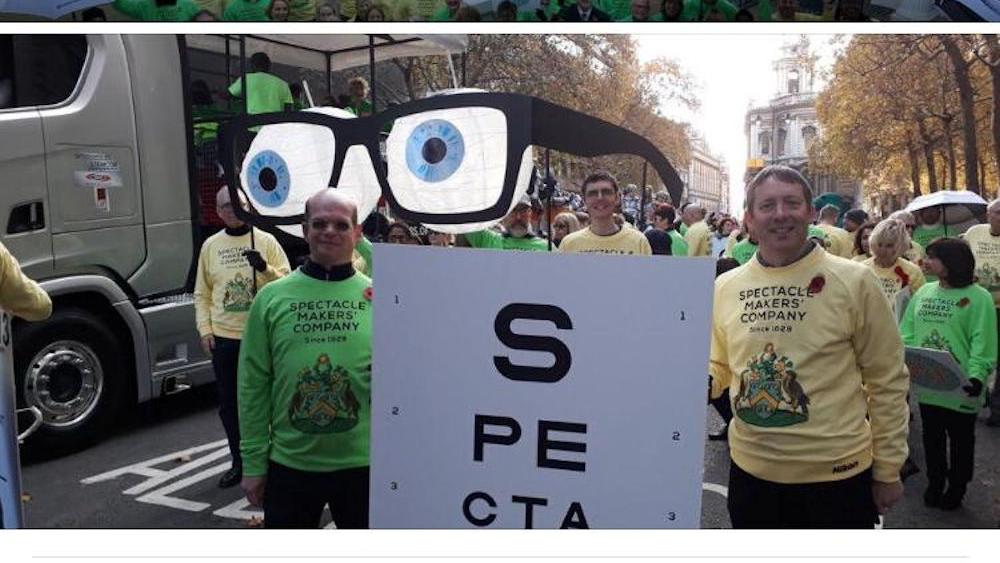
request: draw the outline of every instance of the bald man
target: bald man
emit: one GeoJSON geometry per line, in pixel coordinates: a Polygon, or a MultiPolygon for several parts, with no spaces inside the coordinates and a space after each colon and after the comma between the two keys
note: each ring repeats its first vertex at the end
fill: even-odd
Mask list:
{"type": "Polygon", "coordinates": [[[211,356],[216,379],[220,418],[227,436],[233,465],[219,480],[219,488],[229,488],[241,482],[240,440],[237,407],[237,365],[242,335],[251,303],[257,290],[270,282],[288,274],[290,269],[286,255],[275,238],[268,233],[252,228],[236,217],[227,187],[223,187],[216,193],[216,210],[225,225],[223,230],[206,239],[200,251],[194,295],[197,326],[205,353],[211,356]]]}
{"type": "Polygon", "coordinates": [[[683,232],[685,241],[688,248],[687,256],[709,256],[711,252],[711,232],[709,227],[705,220],[705,210],[698,203],[688,203],[682,207],[681,219],[683,223],[686,227],[683,232]]]}
{"type": "Polygon", "coordinates": [[[265,287],[254,300],[244,334],[239,366],[239,408],[244,491],[250,504],[263,507],[265,528],[318,528],[323,510],[328,507],[337,528],[368,528],[368,507],[372,310],[372,281],[352,266],[352,253],[362,234],[354,202],[326,188],[306,201],[302,231],[310,249],[307,262],[292,274],[265,287]]]}

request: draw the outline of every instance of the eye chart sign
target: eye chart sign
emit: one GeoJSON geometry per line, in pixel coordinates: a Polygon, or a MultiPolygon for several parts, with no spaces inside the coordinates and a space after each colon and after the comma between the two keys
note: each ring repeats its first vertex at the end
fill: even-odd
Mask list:
{"type": "Polygon", "coordinates": [[[371,523],[375,528],[697,528],[700,522],[708,355],[714,265],[710,259],[529,253],[376,245],[375,318],[371,458],[371,523]]]}

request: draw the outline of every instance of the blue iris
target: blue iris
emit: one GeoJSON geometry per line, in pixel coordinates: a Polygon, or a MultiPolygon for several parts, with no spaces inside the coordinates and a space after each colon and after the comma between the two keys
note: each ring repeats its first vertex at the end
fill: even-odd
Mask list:
{"type": "Polygon", "coordinates": [[[449,120],[433,119],[420,124],[411,132],[406,142],[406,162],[410,172],[423,181],[435,183],[447,180],[460,166],[464,157],[464,141],[461,133],[449,120]]]}
{"type": "Polygon", "coordinates": [[[251,197],[265,207],[278,207],[287,200],[290,189],[290,177],[288,167],[283,158],[275,152],[270,150],[265,150],[255,155],[247,167],[247,175],[251,197]]]}

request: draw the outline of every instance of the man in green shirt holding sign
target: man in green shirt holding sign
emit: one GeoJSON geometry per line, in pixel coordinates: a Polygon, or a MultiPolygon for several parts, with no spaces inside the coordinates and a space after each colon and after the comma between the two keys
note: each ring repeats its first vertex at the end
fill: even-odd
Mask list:
{"type": "Polygon", "coordinates": [[[352,269],[352,252],[362,233],[355,204],[328,188],[311,197],[306,203],[302,233],[309,246],[309,259],[299,270],[262,288],[254,300],[245,326],[239,364],[238,398],[243,466],[242,487],[251,505],[263,506],[265,528],[317,528],[327,504],[337,528],[368,528],[369,451],[372,344],[372,286],[370,278],[352,269]]]}

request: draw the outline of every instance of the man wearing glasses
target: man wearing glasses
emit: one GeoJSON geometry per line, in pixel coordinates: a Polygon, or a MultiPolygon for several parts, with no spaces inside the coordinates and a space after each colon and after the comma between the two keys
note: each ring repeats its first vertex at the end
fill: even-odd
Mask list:
{"type": "Polygon", "coordinates": [[[617,224],[614,219],[614,215],[620,203],[620,194],[617,182],[611,174],[602,171],[593,173],[584,180],[582,189],[584,200],[590,219],[590,226],[568,235],[563,239],[559,247],[559,252],[596,253],[652,256],[652,250],[646,237],[636,229],[617,224]]]}
{"type": "Polygon", "coordinates": [[[237,406],[237,367],[242,335],[250,307],[257,289],[289,273],[290,267],[284,252],[273,235],[251,227],[236,217],[228,188],[224,186],[216,193],[216,211],[226,228],[206,239],[200,251],[194,293],[196,321],[203,349],[212,359],[216,380],[219,403],[219,415],[226,434],[232,458],[232,466],[219,480],[218,487],[227,488],[237,485],[241,479],[240,439],[237,406]]]}
{"type": "MultiPolygon", "coordinates": [[[[1000,199],[995,199],[987,206],[987,215],[988,223],[971,227],[963,236],[969,244],[975,258],[975,273],[978,283],[992,293],[996,307],[998,319],[1000,319],[1000,199]]],[[[995,381],[991,397],[991,413],[986,422],[987,426],[1000,427],[1000,382],[995,381]]]]}
{"type": "Polygon", "coordinates": [[[368,528],[369,450],[372,344],[372,280],[352,267],[352,253],[363,232],[357,220],[357,205],[332,189],[325,189],[306,200],[302,233],[309,247],[308,260],[300,269],[264,288],[252,303],[240,357],[239,403],[243,474],[242,487],[250,504],[263,507],[265,528],[317,528],[327,504],[337,528],[368,528]]]}

